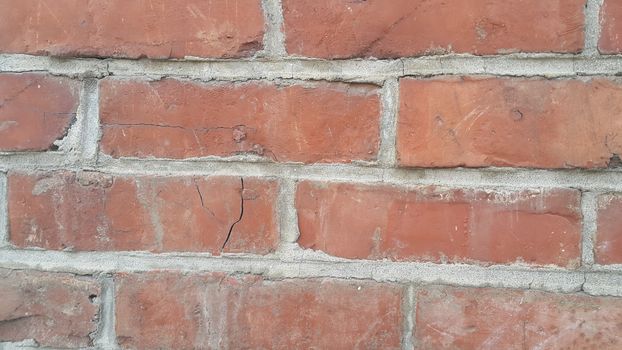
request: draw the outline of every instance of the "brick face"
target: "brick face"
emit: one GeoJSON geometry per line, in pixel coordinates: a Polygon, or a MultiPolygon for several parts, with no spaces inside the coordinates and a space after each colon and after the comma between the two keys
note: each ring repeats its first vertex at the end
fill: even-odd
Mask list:
{"type": "Polygon", "coordinates": [[[43,151],[54,148],[54,141],[61,139],[65,136],[72,122],[76,117],[79,93],[79,83],[70,79],[34,73],[14,74],[5,73],[0,75],[0,151],[43,151]]]}
{"type": "Polygon", "coordinates": [[[414,335],[418,349],[597,349],[618,349],[622,347],[622,300],[614,298],[599,298],[582,295],[569,295],[527,291],[496,289],[474,289],[443,287],[428,287],[418,292],[414,335]]]}
{"type": "Polygon", "coordinates": [[[601,33],[599,44],[599,49],[601,53],[610,54],[615,54],[622,53],[622,3],[616,0],[604,0],[600,15],[601,33]]]}
{"type": "Polygon", "coordinates": [[[617,117],[622,111],[622,90],[618,81],[598,78],[584,80],[557,80],[510,78],[441,77],[432,79],[402,79],[400,85],[400,106],[397,137],[397,149],[400,166],[417,167],[480,167],[493,166],[547,168],[606,168],[614,156],[622,153],[622,140],[618,136],[622,131],[622,119],[617,117]]]}
{"type": "Polygon", "coordinates": [[[539,265],[553,264],[569,267],[576,266],[580,256],[581,222],[579,191],[562,189],[544,190],[524,190],[516,192],[507,192],[475,190],[448,190],[432,187],[423,187],[410,190],[386,186],[372,186],[349,184],[302,182],[298,187],[296,202],[300,232],[299,244],[303,247],[322,251],[335,256],[356,259],[381,259],[450,262],[512,263],[518,261],[539,265]]]}
{"type": "Polygon", "coordinates": [[[170,1],[166,0],[137,0],[133,1],[117,0],[26,0],[17,2],[10,0],[0,0],[0,11],[2,18],[0,25],[0,53],[22,53],[39,55],[70,56],[176,58],[191,56],[220,58],[249,56],[262,48],[264,26],[260,0],[201,1],[197,0],[170,1]]]}
{"type": "Polygon", "coordinates": [[[33,174],[13,173],[9,174],[9,218],[11,243],[19,247],[34,247],[57,250],[143,250],[157,252],[186,251],[218,253],[222,252],[238,252],[267,253],[275,249],[279,237],[274,211],[277,185],[274,181],[255,178],[211,177],[126,177],[87,172],[55,172],[47,174],[33,174]]]}
{"type": "Polygon", "coordinates": [[[149,348],[227,348],[278,349],[307,348],[336,349],[352,348],[373,349],[399,349],[402,324],[401,301],[402,289],[394,285],[368,282],[351,282],[328,280],[265,281],[258,277],[228,277],[220,275],[180,274],[164,272],[155,272],[141,275],[118,275],[116,285],[117,301],[116,305],[117,333],[119,344],[126,349],[149,348]]]}
{"type": "Polygon", "coordinates": [[[551,1],[527,0],[494,1],[480,0],[449,1],[437,0],[394,0],[389,3],[382,0],[354,1],[326,0],[283,0],[287,51],[291,54],[327,58],[372,57],[382,58],[426,55],[444,53],[470,53],[480,55],[501,54],[513,52],[580,52],[583,46],[583,11],[586,0],[555,0],[551,1]]]}
{"type": "Polygon", "coordinates": [[[378,149],[380,104],[377,87],[359,84],[323,83],[307,85],[279,86],[255,83],[207,85],[168,79],[157,82],[110,80],[101,83],[100,111],[103,130],[102,147],[104,152],[113,156],[176,158],[211,156],[232,156],[238,154],[256,154],[275,161],[312,162],[349,162],[353,160],[374,160],[378,149]]]}
{"type": "Polygon", "coordinates": [[[619,193],[615,194],[609,194],[601,195],[598,200],[597,225],[597,230],[595,244],[595,259],[597,263],[604,264],[622,264],[622,194],[619,193]]]}
{"type": "Polygon", "coordinates": [[[47,273],[31,271],[15,271],[0,269],[0,342],[19,341],[33,338],[40,346],[59,348],[83,348],[93,344],[90,337],[97,329],[97,324],[99,309],[97,298],[100,294],[100,288],[99,283],[92,279],[59,273],[47,273]]]}

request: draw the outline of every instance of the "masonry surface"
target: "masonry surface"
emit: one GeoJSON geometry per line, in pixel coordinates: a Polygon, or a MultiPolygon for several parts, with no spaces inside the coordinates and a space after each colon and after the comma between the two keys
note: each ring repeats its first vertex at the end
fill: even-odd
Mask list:
{"type": "Polygon", "coordinates": [[[216,0],[208,1],[0,0],[0,349],[294,349],[621,349],[622,345],[622,82],[622,9],[618,0],[468,0],[452,2],[438,0],[352,1],[324,0],[216,0]]]}

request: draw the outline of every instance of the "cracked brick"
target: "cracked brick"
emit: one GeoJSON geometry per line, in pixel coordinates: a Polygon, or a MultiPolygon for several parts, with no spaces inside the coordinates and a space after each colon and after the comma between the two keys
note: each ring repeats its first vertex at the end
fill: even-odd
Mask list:
{"type": "Polygon", "coordinates": [[[36,73],[28,73],[18,74],[2,73],[0,77],[0,151],[40,151],[55,150],[55,142],[64,138],[67,134],[71,125],[76,119],[76,114],[79,102],[80,83],[71,79],[36,73]]]}
{"type": "Polygon", "coordinates": [[[265,254],[275,250],[278,240],[278,232],[274,210],[278,187],[275,181],[255,178],[245,178],[243,188],[239,177],[137,177],[117,176],[88,172],[57,171],[50,173],[10,173],[8,181],[11,242],[18,247],[35,247],[57,250],[98,251],[119,250],[123,251],[140,250],[156,252],[208,252],[215,254],[237,252],[265,254]],[[244,216],[241,215],[241,202],[245,192],[251,191],[254,195],[243,200],[244,216]]]}
{"type": "Polygon", "coordinates": [[[151,157],[180,159],[196,157],[217,156],[223,157],[250,154],[279,162],[350,162],[358,160],[375,161],[378,152],[380,107],[378,86],[363,84],[325,83],[279,86],[268,83],[238,83],[206,84],[168,79],[152,82],[137,80],[106,79],[101,83],[100,110],[103,135],[101,143],[102,151],[114,157],[151,157]]]}

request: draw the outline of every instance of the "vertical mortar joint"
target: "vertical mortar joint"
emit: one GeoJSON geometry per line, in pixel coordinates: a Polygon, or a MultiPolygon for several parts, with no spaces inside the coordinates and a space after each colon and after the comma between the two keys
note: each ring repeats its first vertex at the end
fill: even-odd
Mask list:
{"type": "Polygon", "coordinates": [[[259,54],[268,57],[275,58],[287,56],[286,55],[284,34],[282,30],[284,21],[281,0],[262,0],[262,5],[266,29],[263,40],[264,50],[259,54]]]}
{"type": "Polygon", "coordinates": [[[604,0],[587,0],[585,7],[584,34],[584,42],[583,55],[592,57],[593,56],[599,56],[598,44],[601,32],[600,13],[604,0]]]}

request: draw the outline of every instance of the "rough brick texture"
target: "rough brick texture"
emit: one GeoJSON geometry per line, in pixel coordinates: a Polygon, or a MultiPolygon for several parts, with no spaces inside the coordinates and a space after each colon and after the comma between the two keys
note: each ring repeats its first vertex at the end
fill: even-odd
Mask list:
{"type": "Polygon", "coordinates": [[[283,349],[303,348],[332,349],[400,349],[400,337],[402,327],[401,288],[390,284],[380,284],[369,282],[350,282],[327,280],[265,281],[258,277],[227,277],[219,275],[178,274],[162,272],[138,275],[121,275],[117,277],[116,330],[119,344],[126,349],[153,348],[170,348],[183,349],[206,348],[283,349]]]}
{"type": "Polygon", "coordinates": [[[55,77],[43,74],[6,74],[0,74],[0,151],[42,151],[54,148],[54,141],[61,139],[65,136],[72,122],[76,117],[80,84],[67,78],[55,77]]]}
{"type": "Polygon", "coordinates": [[[0,12],[2,16],[0,23],[0,52],[69,56],[180,58],[191,56],[219,58],[250,56],[262,47],[264,27],[261,0],[237,0],[221,1],[181,0],[177,1],[165,0],[25,0],[17,2],[10,0],[0,0],[0,12]]]}
{"type": "Polygon", "coordinates": [[[611,54],[615,54],[622,53],[622,3],[617,0],[604,0],[603,6],[602,6],[600,19],[601,29],[601,34],[599,44],[599,49],[602,53],[611,54]]]}
{"type": "Polygon", "coordinates": [[[27,271],[16,271],[0,269],[0,342],[19,341],[33,338],[40,346],[59,348],[82,348],[92,345],[91,335],[97,330],[99,309],[98,300],[100,293],[100,287],[98,282],[89,278],[76,277],[68,274],[27,271]]]}
{"type": "Polygon", "coordinates": [[[414,334],[418,349],[547,349],[620,349],[622,345],[622,300],[613,298],[598,298],[581,295],[554,294],[532,291],[430,287],[422,290],[418,293],[414,334]]]}
{"type": "Polygon", "coordinates": [[[579,191],[562,189],[546,190],[524,190],[516,192],[503,192],[476,190],[448,190],[432,187],[407,189],[384,186],[369,186],[343,183],[339,184],[304,182],[299,184],[296,199],[300,232],[299,244],[303,247],[319,250],[335,256],[357,259],[378,259],[461,262],[466,261],[476,261],[484,263],[511,263],[517,261],[540,265],[553,264],[572,267],[577,265],[580,253],[581,220],[579,191]]]}
{"type": "Polygon", "coordinates": [[[209,252],[215,254],[222,252],[239,252],[266,253],[275,249],[278,236],[275,215],[276,182],[257,178],[212,177],[123,177],[90,172],[56,172],[32,174],[11,173],[8,178],[10,239],[12,243],[20,248],[35,247],[57,250],[143,250],[156,252],[173,251],[209,252]]]}
{"type": "Polygon", "coordinates": [[[595,259],[597,263],[606,264],[622,264],[622,194],[609,194],[601,195],[598,200],[597,227],[595,246],[595,259]]]}
{"type": "Polygon", "coordinates": [[[375,160],[378,147],[380,105],[377,88],[372,86],[334,83],[282,86],[254,83],[207,85],[166,79],[158,82],[107,80],[101,84],[100,111],[103,130],[102,147],[103,151],[114,156],[181,158],[208,156],[230,156],[238,154],[256,154],[276,161],[313,162],[349,162],[353,160],[375,160]]]}
{"type": "Polygon", "coordinates": [[[611,159],[622,154],[622,119],[618,118],[622,110],[622,86],[618,81],[598,78],[583,80],[557,80],[483,77],[443,77],[431,79],[403,79],[400,83],[400,104],[397,141],[399,164],[403,166],[426,167],[473,167],[500,166],[550,168],[600,168],[607,167],[611,159]]]}
{"type": "Polygon", "coordinates": [[[441,0],[393,0],[389,3],[382,0],[354,1],[328,0],[283,0],[285,25],[286,45],[289,54],[327,58],[370,57],[384,58],[449,53],[469,53],[481,55],[521,52],[580,52],[583,46],[584,6],[586,0],[512,0],[500,1],[478,0],[447,1],[441,0]]]}
{"type": "Polygon", "coordinates": [[[431,349],[552,349],[622,349],[622,0],[0,0],[0,350],[9,349],[431,349]]]}

